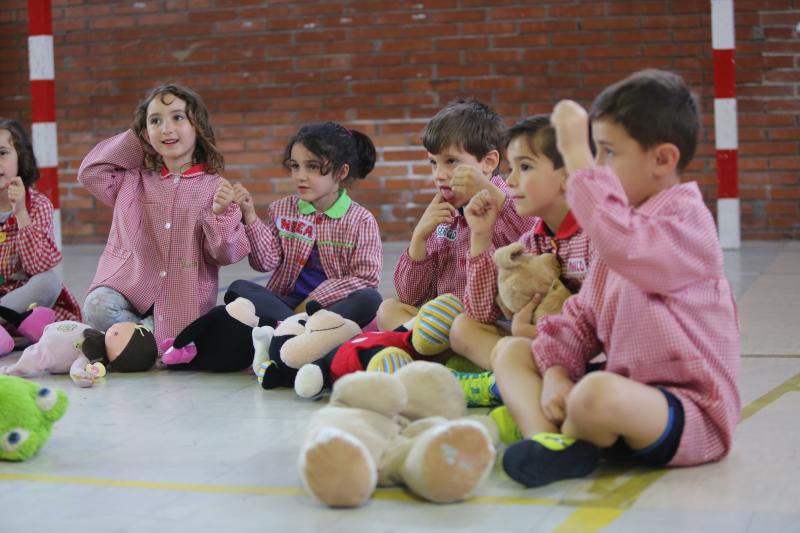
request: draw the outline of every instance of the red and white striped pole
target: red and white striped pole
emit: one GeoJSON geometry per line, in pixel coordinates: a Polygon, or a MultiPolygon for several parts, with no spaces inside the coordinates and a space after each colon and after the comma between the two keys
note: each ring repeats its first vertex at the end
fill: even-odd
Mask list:
{"type": "Polygon", "coordinates": [[[36,185],[37,190],[46,195],[51,201],[54,207],[54,226],[56,242],[61,249],[61,229],[58,172],[58,160],[55,97],[51,0],[28,0],[29,36],[28,40],[32,111],[32,140],[34,152],[40,172],[40,177],[36,185]]]}
{"type": "Polygon", "coordinates": [[[737,155],[738,149],[737,109],[735,86],[735,41],[733,0],[711,0],[712,26],[712,41],[714,68],[714,108],[717,172],[718,178],[717,220],[720,242],[724,249],[739,249],[741,243],[740,210],[737,155]]]}

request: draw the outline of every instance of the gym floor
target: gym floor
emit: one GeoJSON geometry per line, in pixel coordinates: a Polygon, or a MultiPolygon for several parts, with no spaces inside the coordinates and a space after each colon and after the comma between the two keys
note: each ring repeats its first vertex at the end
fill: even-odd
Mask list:
{"type": "MultiPolygon", "coordinates": [[[[744,410],[731,455],[720,463],[677,470],[620,470],[605,466],[592,478],[561,482],[528,491],[507,478],[499,464],[475,498],[461,504],[437,505],[416,500],[401,489],[379,489],[370,503],[356,510],[332,510],[321,505],[303,490],[295,464],[308,417],[324,404],[300,400],[289,390],[264,392],[251,374],[219,375],[157,371],[141,374],[114,374],[89,390],[75,387],[67,376],[46,376],[35,381],[64,389],[71,400],[66,416],[55,425],[51,439],[34,459],[21,463],[0,463],[0,530],[33,532],[234,531],[448,531],[614,531],[751,532],[800,531],[800,461],[800,428],[796,423],[800,405],[800,251],[800,242],[744,242],[741,251],[725,252],[726,272],[737,293],[742,330],[742,363],[739,382],[744,410]]],[[[64,252],[65,280],[81,302],[93,275],[101,246],[66,246],[64,252]]],[[[393,297],[391,272],[403,247],[392,242],[386,245],[382,294],[393,297]]],[[[237,278],[266,280],[244,262],[222,270],[221,288],[237,278]]]]}

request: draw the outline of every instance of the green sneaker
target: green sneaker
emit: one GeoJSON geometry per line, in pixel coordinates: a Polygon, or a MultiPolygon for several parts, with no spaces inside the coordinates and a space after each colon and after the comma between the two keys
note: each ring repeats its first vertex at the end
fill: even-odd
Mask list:
{"type": "Polygon", "coordinates": [[[501,406],[490,411],[489,416],[494,421],[498,428],[501,441],[507,444],[512,444],[523,440],[523,436],[519,428],[508,410],[507,406],[501,406]]]}
{"type": "Polygon", "coordinates": [[[494,373],[490,371],[476,373],[452,371],[461,384],[468,407],[491,407],[503,404],[498,393],[494,373]]]}

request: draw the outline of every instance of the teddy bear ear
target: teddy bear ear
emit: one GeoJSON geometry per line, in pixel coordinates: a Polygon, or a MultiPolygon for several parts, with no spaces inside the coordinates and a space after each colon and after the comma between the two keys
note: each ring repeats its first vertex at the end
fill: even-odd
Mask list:
{"type": "Polygon", "coordinates": [[[520,257],[524,251],[524,247],[522,243],[518,242],[515,242],[500,248],[495,251],[493,258],[499,268],[506,268],[506,269],[515,267],[520,257]]]}

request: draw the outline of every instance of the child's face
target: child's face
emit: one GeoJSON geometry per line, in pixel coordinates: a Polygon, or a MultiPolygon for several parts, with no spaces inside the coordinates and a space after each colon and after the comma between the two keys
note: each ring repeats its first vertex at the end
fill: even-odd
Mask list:
{"type": "Polygon", "coordinates": [[[11,179],[18,175],[18,157],[11,134],[7,129],[0,129],[0,190],[3,194],[7,194],[7,190],[11,179]]]}
{"type": "MultiPolygon", "coordinates": [[[[325,211],[337,200],[339,191],[339,180],[332,170],[324,175],[320,173],[324,162],[321,158],[310,151],[303,144],[295,143],[292,147],[291,152],[290,167],[292,180],[296,188],[297,193],[300,198],[313,204],[316,209],[321,212],[325,211]]],[[[346,164],[338,172],[338,176],[346,176],[349,169],[346,164]]]]}
{"type": "Polygon", "coordinates": [[[545,217],[553,209],[561,206],[565,203],[564,194],[564,186],[566,178],[566,168],[554,169],[553,162],[545,156],[536,154],[532,151],[526,135],[519,135],[511,140],[508,146],[507,153],[511,171],[507,179],[507,183],[511,189],[515,209],[519,215],[545,217]]]}
{"type": "Polygon", "coordinates": [[[494,167],[488,168],[487,158],[479,160],[473,155],[456,146],[445,147],[439,154],[427,153],[432,170],[434,182],[441,193],[443,199],[457,209],[466,205],[471,198],[452,190],[450,185],[455,171],[459,166],[468,166],[473,167],[485,176],[490,177],[494,167]]]}
{"type": "Polygon", "coordinates": [[[653,150],[644,150],[638,142],[629,135],[623,126],[609,120],[601,118],[593,121],[591,126],[593,139],[597,149],[595,164],[609,168],[618,178],[627,196],[630,206],[637,207],[658,190],[653,178],[656,164],[656,158],[653,150]]]}
{"type": "Polygon", "coordinates": [[[196,142],[196,130],[189,120],[186,111],[186,101],[170,94],[159,95],[152,99],[147,108],[147,133],[149,142],[154,149],[163,159],[165,164],[170,171],[177,171],[184,170],[191,165],[196,142]],[[166,103],[162,102],[162,98],[166,103]]]}

